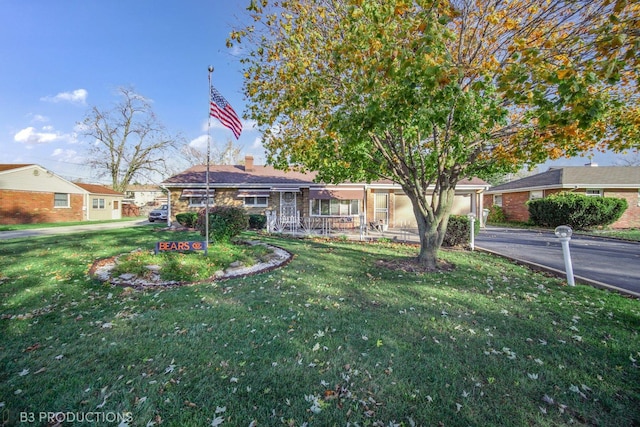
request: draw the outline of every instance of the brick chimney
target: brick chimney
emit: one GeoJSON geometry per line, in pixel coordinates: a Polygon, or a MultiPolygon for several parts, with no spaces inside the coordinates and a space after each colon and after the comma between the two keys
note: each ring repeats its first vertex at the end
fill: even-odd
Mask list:
{"type": "Polygon", "coordinates": [[[245,170],[246,172],[250,172],[254,171],[254,160],[253,156],[249,155],[246,155],[245,158],[245,170]]]}

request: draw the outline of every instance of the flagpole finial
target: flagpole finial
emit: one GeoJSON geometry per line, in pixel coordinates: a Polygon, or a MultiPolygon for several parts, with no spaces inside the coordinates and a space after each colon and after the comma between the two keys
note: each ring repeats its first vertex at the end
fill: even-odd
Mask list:
{"type": "Polygon", "coordinates": [[[212,73],[214,71],[214,67],[210,65],[209,64],[208,69],[209,73],[212,73]]]}

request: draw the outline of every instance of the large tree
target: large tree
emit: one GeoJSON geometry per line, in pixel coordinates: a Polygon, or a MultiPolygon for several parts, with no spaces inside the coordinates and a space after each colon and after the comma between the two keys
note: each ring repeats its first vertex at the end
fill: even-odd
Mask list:
{"type": "MultiPolygon", "coordinates": [[[[220,147],[215,146],[211,148],[208,157],[210,164],[223,165],[236,165],[244,163],[244,158],[242,155],[242,146],[238,146],[229,138],[226,143],[220,147]]],[[[186,144],[180,150],[181,155],[190,166],[199,165],[207,164],[207,148],[200,148],[194,145],[186,144]]]]}
{"type": "Polygon", "coordinates": [[[249,102],[248,114],[262,129],[269,162],[282,169],[290,165],[317,171],[324,182],[389,178],[401,185],[413,205],[421,242],[418,261],[430,268],[435,267],[454,199],[456,185],[462,178],[492,174],[595,148],[621,149],[638,144],[637,51],[639,41],[638,4],[621,0],[574,0],[556,1],[520,0],[288,0],[280,1],[252,0],[248,8],[255,22],[230,34],[229,45],[246,45],[244,61],[245,89],[249,102]]]}
{"type": "Polygon", "coordinates": [[[81,124],[82,133],[92,141],[88,150],[89,158],[88,162],[99,176],[110,176],[113,190],[124,192],[133,181],[155,182],[167,175],[167,159],[176,148],[180,138],[169,134],[154,114],[150,102],[142,96],[127,88],[119,88],[119,93],[123,100],[108,110],[93,106],[81,124]]]}

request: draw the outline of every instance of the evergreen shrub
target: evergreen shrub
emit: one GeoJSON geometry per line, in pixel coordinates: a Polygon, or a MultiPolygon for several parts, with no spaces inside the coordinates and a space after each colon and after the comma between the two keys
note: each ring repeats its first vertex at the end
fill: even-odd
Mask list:
{"type": "MultiPolygon", "coordinates": [[[[243,208],[230,206],[216,206],[209,209],[209,241],[214,243],[221,242],[228,242],[235,237],[248,228],[249,224],[247,214],[243,208]]],[[[206,233],[205,226],[205,209],[202,209],[199,213],[196,227],[200,232],[204,237],[206,233]]]]}
{"type": "Polygon", "coordinates": [[[527,202],[531,222],[537,226],[554,228],[560,225],[568,225],[577,230],[589,229],[608,225],[618,220],[629,205],[625,199],[608,197],[595,197],[582,194],[563,192],[527,202]]]}
{"type": "Polygon", "coordinates": [[[487,218],[487,222],[494,223],[506,223],[507,221],[506,215],[505,215],[504,211],[501,206],[500,206],[495,205],[491,206],[489,214],[487,218]]]}
{"type": "Polygon", "coordinates": [[[266,217],[265,215],[255,214],[250,214],[249,217],[249,228],[259,230],[265,228],[266,222],[266,217]]]}
{"type": "MultiPolygon", "coordinates": [[[[470,223],[469,218],[465,215],[451,215],[449,219],[446,232],[442,244],[447,247],[461,246],[470,243],[470,223]]],[[[478,235],[480,228],[480,222],[477,217],[474,221],[474,235],[478,235]]]]}
{"type": "Polygon", "coordinates": [[[176,214],[176,221],[180,224],[186,227],[193,228],[194,228],[197,222],[198,218],[198,213],[196,212],[186,212],[182,213],[176,214]]]}

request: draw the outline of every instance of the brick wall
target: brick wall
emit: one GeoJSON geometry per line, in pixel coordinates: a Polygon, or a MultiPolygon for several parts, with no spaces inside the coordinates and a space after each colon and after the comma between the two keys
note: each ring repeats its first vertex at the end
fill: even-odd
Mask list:
{"type": "Polygon", "coordinates": [[[70,208],[54,208],[54,194],[45,192],[35,192],[4,190],[0,190],[0,224],[18,224],[59,222],[84,221],[83,206],[83,195],[79,194],[70,194],[70,208]]]}
{"type": "Polygon", "coordinates": [[[627,199],[628,207],[619,220],[609,227],[616,228],[640,228],[640,206],[638,206],[639,202],[640,194],[638,190],[604,190],[604,197],[613,197],[627,199]]]}
{"type": "Polygon", "coordinates": [[[526,222],[529,218],[529,212],[526,203],[529,199],[530,194],[528,190],[525,192],[507,193],[503,193],[502,198],[502,209],[508,221],[521,221],[526,222]]]}
{"type": "MultiPolygon", "coordinates": [[[[622,189],[620,190],[605,190],[603,196],[608,197],[612,197],[623,198],[627,200],[628,205],[627,209],[619,220],[610,226],[613,228],[640,228],[640,206],[638,206],[640,196],[637,189],[627,190],[622,189]]],[[[529,191],[524,192],[508,193],[502,193],[503,201],[502,208],[508,220],[513,221],[528,221],[529,217],[529,213],[526,204],[529,199],[529,191]]],[[[486,195],[484,201],[485,207],[490,208],[493,203],[493,195],[486,195]]],[[[546,197],[552,194],[564,191],[559,189],[545,190],[544,195],[546,197]]],[[[574,192],[584,194],[586,189],[578,189],[574,192]]]]}

